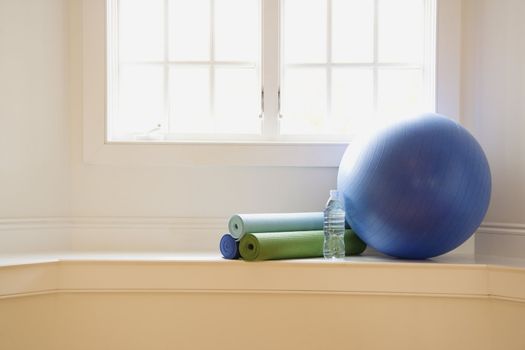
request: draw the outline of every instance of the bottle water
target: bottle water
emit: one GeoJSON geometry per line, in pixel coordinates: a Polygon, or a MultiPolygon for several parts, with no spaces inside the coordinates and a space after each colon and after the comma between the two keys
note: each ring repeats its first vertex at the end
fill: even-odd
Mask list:
{"type": "Polygon", "coordinates": [[[345,257],[345,245],[344,241],[345,223],[345,214],[344,205],[339,196],[339,192],[336,190],[330,190],[330,197],[327,202],[324,212],[324,236],[323,254],[326,259],[340,259],[345,257]]]}

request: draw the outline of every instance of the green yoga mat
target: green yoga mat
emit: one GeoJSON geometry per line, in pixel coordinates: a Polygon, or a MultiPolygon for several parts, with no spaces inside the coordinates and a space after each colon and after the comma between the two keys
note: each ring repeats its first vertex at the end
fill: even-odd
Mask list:
{"type": "MultiPolygon", "coordinates": [[[[323,251],[324,233],[321,229],[316,231],[275,232],[253,233],[245,234],[241,240],[239,246],[239,250],[243,259],[248,261],[304,258],[323,257],[323,251]]],[[[352,230],[346,229],[344,238],[346,255],[359,255],[366,249],[366,245],[352,230]]]]}
{"type": "Polygon", "coordinates": [[[322,230],[324,218],[323,212],[306,212],[302,213],[286,213],[264,214],[238,214],[231,217],[228,224],[230,234],[237,239],[240,239],[244,234],[249,233],[272,232],[301,231],[322,230]]]}

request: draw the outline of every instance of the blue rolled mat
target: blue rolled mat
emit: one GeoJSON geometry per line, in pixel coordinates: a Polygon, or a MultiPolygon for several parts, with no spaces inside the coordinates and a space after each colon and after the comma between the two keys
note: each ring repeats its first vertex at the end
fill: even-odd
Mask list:
{"type": "Polygon", "coordinates": [[[240,256],[239,251],[239,243],[231,234],[227,233],[222,236],[220,242],[220,249],[221,253],[225,259],[231,259],[229,260],[239,259],[240,256]]]}

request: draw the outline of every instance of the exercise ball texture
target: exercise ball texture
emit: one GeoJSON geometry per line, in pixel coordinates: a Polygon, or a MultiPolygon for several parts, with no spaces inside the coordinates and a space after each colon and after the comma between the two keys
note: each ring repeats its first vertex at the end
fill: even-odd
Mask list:
{"type": "Polygon", "coordinates": [[[470,133],[459,124],[443,116],[435,114],[426,114],[378,130],[350,144],[343,157],[339,168],[337,185],[344,197],[347,221],[363,241],[384,254],[399,258],[424,259],[447,253],[460,245],[470,237],[480,225],[488,209],[491,191],[491,176],[488,161],[480,145],[470,133]]]}

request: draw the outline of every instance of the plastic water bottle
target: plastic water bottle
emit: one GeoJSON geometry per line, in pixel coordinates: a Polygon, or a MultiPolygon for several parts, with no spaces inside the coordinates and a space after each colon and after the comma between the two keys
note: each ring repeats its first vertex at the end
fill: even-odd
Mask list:
{"type": "Polygon", "coordinates": [[[345,245],[344,241],[345,223],[345,214],[344,205],[337,190],[330,190],[330,197],[327,202],[324,212],[324,236],[323,254],[326,259],[340,259],[345,257],[345,245]]]}

